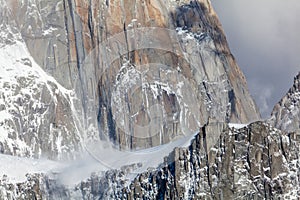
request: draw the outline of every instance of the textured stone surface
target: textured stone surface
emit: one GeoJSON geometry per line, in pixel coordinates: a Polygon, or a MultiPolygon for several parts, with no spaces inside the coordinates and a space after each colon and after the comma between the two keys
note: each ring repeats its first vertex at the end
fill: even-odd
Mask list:
{"type": "Polygon", "coordinates": [[[6,21],[1,24],[2,31],[0,35],[1,46],[0,53],[0,118],[0,153],[8,154],[16,156],[35,157],[35,158],[46,157],[52,159],[72,159],[78,156],[78,152],[82,149],[81,137],[84,135],[78,131],[77,126],[79,126],[73,111],[72,105],[76,103],[71,100],[76,97],[74,92],[65,89],[52,77],[47,75],[36,63],[29,53],[25,43],[19,33],[6,21]]]}
{"type": "MultiPolygon", "coordinates": [[[[60,0],[50,1],[28,0],[22,1],[10,0],[7,5],[11,12],[5,13],[5,20],[19,32],[26,43],[30,54],[40,66],[66,88],[74,88],[81,103],[77,109],[83,111],[86,131],[90,126],[99,129],[101,138],[108,138],[121,147],[128,148],[143,148],[166,143],[183,133],[182,121],[186,124],[186,129],[194,131],[201,125],[205,124],[209,117],[216,118],[220,121],[248,122],[259,119],[259,113],[248,91],[244,76],[238,67],[228,47],[225,36],[209,1],[165,1],[161,0],[141,1],[114,0],[108,1],[94,1],[60,0]],[[185,56],[184,60],[173,53],[159,49],[148,49],[134,50],[134,45],[129,33],[140,27],[155,27],[168,28],[178,32],[179,43],[185,56]],[[118,33],[124,39],[125,43],[117,43],[121,48],[119,57],[105,70],[105,60],[102,56],[99,44],[118,33]],[[148,65],[152,63],[161,63],[168,69],[157,68],[148,65]],[[150,118],[158,118],[158,122],[153,129],[150,118]],[[186,79],[189,87],[181,87],[181,79],[186,79]],[[129,84],[141,86],[132,90],[129,84]],[[161,106],[151,110],[152,104],[161,106]],[[120,96],[118,92],[126,90],[120,96]],[[126,82],[128,75],[131,82],[126,82]],[[142,79],[144,85],[139,85],[142,79]],[[140,137],[141,131],[145,137],[140,137]],[[141,72],[148,72],[141,76],[141,72]],[[152,127],[147,130],[145,126],[152,127]]],[[[173,40],[163,33],[155,31],[155,35],[160,34],[161,41],[172,44],[173,40]]]]}
{"type": "Polygon", "coordinates": [[[272,112],[271,117],[269,121],[272,125],[284,131],[289,132],[295,132],[300,135],[300,72],[294,79],[294,83],[287,93],[275,106],[272,112]]]}
{"type": "Polygon", "coordinates": [[[21,183],[12,183],[7,175],[0,178],[0,199],[264,199],[290,199],[299,197],[299,138],[296,131],[299,126],[299,74],[295,79],[295,85],[274,109],[270,122],[284,131],[278,130],[263,122],[256,122],[240,129],[230,128],[226,122],[247,122],[259,119],[259,113],[247,89],[246,82],[229,49],[222,29],[209,1],[123,0],[55,0],[51,1],[31,0],[0,0],[0,55],[5,62],[1,60],[0,93],[0,152],[13,155],[35,157],[47,157],[51,159],[62,159],[76,157],[77,152],[83,150],[88,140],[109,139],[122,148],[145,148],[169,142],[184,132],[184,128],[192,131],[201,130],[187,148],[176,148],[166,158],[162,158],[162,165],[136,175],[137,165],[126,166],[121,169],[94,173],[89,178],[71,186],[63,185],[57,177],[61,172],[50,174],[27,174],[27,180],[21,183]],[[156,37],[161,39],[161,44],[174,49],[134,49],[136,45],[132,39],[132,33],[137,33],[140,27],[152,27],[169,28],[178,36],[179,46],[183,52],[175,54],[178,47],[172,43],[172,38],[163,31],[154,31],[152,41],[148,38],[145,43],[153,42],[156,37]],[[118,51],[121,55],[106,69],[106,57],[102,57],[103,51],[100,44],[119,32],[118,51]],[[151,135],[151,130],[144,127],[151,122],[156,124],[159,134],[151,135]],[[144,139],[137,134],[142,126],[144,139]],[[16,47],[15,51],[7,50],[16,47]]]}
{"type": "Polygon", "coordinates": [[[218,130],[215,124],[209,124],[204,127],[188,149],[184,149],[178,148],[167,158],[174,161],[157,171],[145,173],[137,177],[130,187],[129,196],[149,199],[156,198],[161,199],[165,198],[176,199],[230,199],[251,198],[249,199],[296,198],[299,188],[295,187],[299,181],[299,170],[297,167],[299,161],[294,154],[299,154],[297,146],[299,142],[292,139],[288,136],[264,123],[258,122],[239,130],[235,129],[229,129],[225,124],[217,144],[207,152],[207,135],[209,130],[218,130]],[[140,181],[141,177],[144,181],[140,181]]]}
{"type": "Polygon", "coordinates": [[[262,122],[257,122],[240,129],[230,128],[224,123],[213,122],[204,126],[188,148],[177,148],[166,158],[164,163],[158,169],[151,169],[138,175],[132,180],[128,179],[128,174],[134,169],[134,165],[125,167],[120,170],[115,170],[100,174],[93,173],[90,178],[73,187],[60,186],[56,180],[44,175],[28,175],[28,181],[15,185],[9,185],[5,180],[0,183],[0,191],[6,196],[18,197],[24,194],[28,199],[31,194],[34,198],[53,199],[167,199],[297,199],[299,195],[299,140],[295,140],[290,134],[286,134],[262,122]],[[211,133],[219,135],[217,143],[208,150],[208,137],[211,133]]]}

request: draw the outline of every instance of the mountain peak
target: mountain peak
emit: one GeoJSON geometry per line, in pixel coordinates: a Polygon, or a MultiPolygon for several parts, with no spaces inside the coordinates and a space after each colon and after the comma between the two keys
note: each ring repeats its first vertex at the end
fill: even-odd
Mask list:
{"type": "Polygon", "coordinates": [[[290,132],[294,132],[294,131],[298,132],[300,128],[300,71],[297,76],[295,76],[293,85],[292,86],[288,91],[286,95],[276,104],[272,112],[270,120],[269,120],[271,124],[280,129],[284,131],[290,132]]]}
{"type": "Polygon", "coordinates": [[[297,76],[295,76],[294,80],[294,84],[292,88],[292,91],[290,92],[300,91],[300,70],[297,76]]]}

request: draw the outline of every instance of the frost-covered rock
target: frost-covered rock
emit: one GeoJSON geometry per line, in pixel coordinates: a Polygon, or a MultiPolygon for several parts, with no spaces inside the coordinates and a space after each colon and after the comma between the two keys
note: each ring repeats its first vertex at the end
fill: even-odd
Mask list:
{"type": "Polygon", "coordinates": [[[132,177],[137,165],[128,166],[118,170],[110,170],[104,173],[94,173],[87,179],[73,186],[62,186],[59,181],[42,174],[27,175],[27,181],[17,184],[10,184],[5,180],[0,183],[0,190],[2,194],[16,198],[25,195],[36,198],[51,199],[173,199],[296,199],[300,197],[299,178],[299,140],[295,140],[290,134],[286,134],[262,122],[256,122],[239,129],[231,128],[226,124],[212,121],[201,129],[199,133],[187,148],[175,148],[158,168],[153,168],[132,177]],[[218,135],[216,144],[209,146],[209,139],[210,135],[218,135]]]}
{"type": "Polygon", "coordinates": [[[294,79],[294,83],[285,96],[277,103],[273,109],[269,122],[274,126],[284,131],[289,132],[296,132],[299,136],[300,132],[300,72],[294,79]]]}
{"type": "Polygon", "coordinates": [[[81,142],[83,136],[78,130],[78,126],[74,112],[73,98],[75,98],[74,92],[63,87],[52,77],[46,74],[35,61],[31,56],[26,45],[18,31],[13,29],[8,23],[1,24],[0,46],[1,44],[0,53],[0,153],[8,154],[16,156],[33,157],[47,157],[53,159],[72,159],[78,156],[77,153],[83,149],[81,142]]]}
{"type": "Polygon", "coordinates": [[[166,159],[166,165],[157,170],[144,173],[136,177],[125,193],[132,198],[161,199],[229,199],[236,199],[251,198],[249,199],[295,198],[299,197],[299,160],[298,141],[280,131],[262,122],[257,122],[240,129],[230,128],[225,124],[212,123],[204,126],[200,132],[192,142],[189,148],[177,148],[166,159]],[[208,149],[208,137],[211,133],[219,135],[217,143],[208,149]]]}

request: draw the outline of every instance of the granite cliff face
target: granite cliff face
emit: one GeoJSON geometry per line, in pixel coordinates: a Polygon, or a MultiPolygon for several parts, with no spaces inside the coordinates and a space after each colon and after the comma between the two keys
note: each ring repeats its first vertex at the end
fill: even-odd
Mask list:
{"type": "Polygon", "coordinates": [[[276,104],[272,112],[270,120],[269,120],[272,125],[284,131],[289,132],[295,132],[300,135],[300,72],[294,79],[294,83],[285,96],[280,100],[278,104],[276,104]]]}
{"type": "MultiPolygon", "coordinates": [[[[34,172],[27,173],[25,181],[14,181],[7,175],[0,176],[0,199],[190,199],[299,199],[300,162],[299,157],[299,85],[300,73],[295,79],[294,84],[285,97],[275,107],[270,120],[266,122],[256,122],[244,125],[227,122],[247,123],[260,119],[259,113],[247,89],[246,81],[228,47],[224,33],[209,1],[161,0],[55,0],[51,1],[33,0],[0,0],[0,153],[24,157],[47,158],[53,160],[67,160],[75,159],[87,151],[99,167],[88,177],[66,184],[62,177],[71,169],[79,174],[83,170],[89,170],[90,161],[83,160],[71,167],[54,169],[47,173],[34,172]],[[108,140],[114,143],[120,152],[131,152],[125,150],[153,147],[143,156],[149,159],[147,155],[159,150],[159,145],[178,140],[182,134],[194,139],[187,145],[180,145],[172,151],[167,151],[166,157],[161,156],[159,165],[141,172],[141,161],[115,169],[103,170],[102,165],[106,160],[98,160],[97,154],[104,154],[97,144],[108,145],[104,141],[108,140]]],[[[0,154],[0,161],[6,160],[0,154]]]]}
{"type": "MultiPolygon", "coordinates": [[[[1,44],[9,47],[14,41],[15,35],[19,35],[19,41],[26,43],[26,50],[35,62],[64,88],[74,91],[77,101],[72,109],[72,101],[62,103],[66,112],[55,111],[51,119],[36,127],[44,131],[39,137],[52,134],[49,128],[51,124],[68,124],[57,135],[68,135],[69,141],[62,142],[68,144],[72,140],[77,150],[87,139],[108,139],[121,148],[142,148],[160,145],[188,132],[194,132],[211,118],[224,122],[247,122],[259,119],[259,113],[248,91],[245,79],[229,50],[223,31],[209,1],[166,1],[162,0],[140,1],[116,0],[112,1],[74,0],[57,0],[51,1],[29,0],[22,1],[14,0],[7,1],[1,0],[1,33],[7,36],[1,44]],[[172,46],[174,40],[165,29],[153,30],[144,27],[169,28],[176,37],[177,46],[172,46]],[[137,36],[144,36],[143,31],[153,38],[146,37],[141,39],[147,47],[137,48],[137,36]],[[164,48],[147,48],[156,37],[161,41],[164,48]],[[112,60],[104,56],[112,51],[119,56],[112,60]],[[79,135],[84,133],[83,140],[78,139],[79,135]]],[[[42,96],[40,101],[47,101],[48,96],[42,96]]],[[[17,135],[21,134],[20,130],[15,130],[17,135]]],[[[42,153],[32,152],[36,156],[42,153]]]]}

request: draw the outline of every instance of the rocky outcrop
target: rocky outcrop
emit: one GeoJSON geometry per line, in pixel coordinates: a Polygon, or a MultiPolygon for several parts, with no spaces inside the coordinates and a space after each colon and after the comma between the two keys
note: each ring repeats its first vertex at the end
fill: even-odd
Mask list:
{"type": "MultiPolygon", "coordinates": [[[[299,153],[298,149],[300,141],[295,139],[292,135],[284,133],[262,122],[256,122],[239,129],[234,128],[222,123],[211,122],[203,127],[188,148],[177,148],[164,159],[164,163],[157,169],[151,169],[138,175],[132,180],[128,179],[129,173],[134,171],[134,165],[120,170],[109,171],[104,174],[93,174],[88,180],[83,181],[74,188],[68,188],[60,185],[57,191],[58,182],[43,175],[28,175],[28,182],[10,186],[10,193],[17,196],[21,194],[31,195],[36,198],[43,196],[43,199],[120,199],[293,199],[299,197],[299,153]],[[209,140],[214,135],[218,135],[215,140],[209,140]]],[[[9,187],[4,181],[0,187],[9,187]]]]}
{"type": "Polygon", "coordinates": [[[272,117],[268,120],[270,124],[284,131],[289,132],[295,132],[300,135],[300,72],[294,79],[294,83],[285,96],[277,103],[273,109],[271,116],[272,117]]]}
{"type": "Polygon", "coordinates": [[[139,175],[130,186],[129,195],[132,199],[136,198],[157,199],[238,199],[242,198],[261,199],[295,198],[298,194],[299,188],[295,187],[299,182],[298,158],[299,154],[297,150],[299,142],[292,139],[289,135],[285,135],[278,130],[272,128],[268,125],[261,122],[257,122],[239,130],[235,129],[230,129],[223,124],[224,128],[217,142],[211,149],[207,149],[207,135],[214,134],[218,132],[207,132],[210,126],[216,127],[216,125],[208,125],[204,127],[188,149],[177,148],[168,158],[171,162],[160,170],[139,175]]]}

